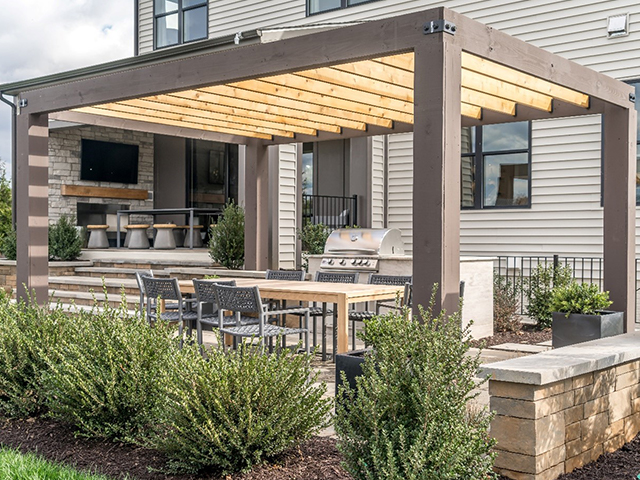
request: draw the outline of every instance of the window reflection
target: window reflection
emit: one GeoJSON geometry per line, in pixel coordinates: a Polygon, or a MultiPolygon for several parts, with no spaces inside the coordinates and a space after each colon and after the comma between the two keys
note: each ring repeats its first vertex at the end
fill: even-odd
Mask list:
{"type": "Polygon", "coordinates": [[[516,205],[525,206],[529,204],[529,165],[527,152],[518,154],[496,155],[486,155],[484,158],[484,206],[514,206],[516,205]]]}
{"type": "Polygon", "coordinates": [[[303,143],[302,168],[302,190],[304,195],[313,195],[313,143],[303,143]]]}
{"type": "Polygon", "coordinates": [[[336,9],[341,7],[341,0],[310,0],[309,5],[309,13],[317,13],[330,10],[336,9]]]}

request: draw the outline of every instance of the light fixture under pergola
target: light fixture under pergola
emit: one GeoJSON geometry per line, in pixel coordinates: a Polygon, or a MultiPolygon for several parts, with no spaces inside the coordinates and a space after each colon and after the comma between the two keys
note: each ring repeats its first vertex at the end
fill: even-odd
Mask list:
{"type": "MultiPolygon", "coordinates": [[[[315,136],[320,132],[341,134],[344,129],[366,132],[372,125],[391,130],[396,122],[413,125],[414,53],[409,52],[366,60],[201,88],[79,108],[77,112],[173,126],[180,126],[214,132],[271,140],[276,136],[295,140],[298,135],[315,136]]],[[[565,102],[585,109],[589,107],[589,96],[463,51],[461,83],[461,115],[481,120],[485,109],[509,116],[516,116],[518,104],[547,112],[553,112],[554,102],[565,102]]]]}

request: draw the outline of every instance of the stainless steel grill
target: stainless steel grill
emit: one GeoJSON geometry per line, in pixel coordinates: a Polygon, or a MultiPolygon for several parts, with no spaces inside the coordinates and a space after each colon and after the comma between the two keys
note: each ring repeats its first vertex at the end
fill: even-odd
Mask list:
{"type": "Polygon", "coordinates": [[[334,230],[327,239],[320,266],[321,271],[344,271],[367,272],[378,272],[381,256],[404,256],[404,246],[399,229],[377,229],[351,228],[334,230]]]}

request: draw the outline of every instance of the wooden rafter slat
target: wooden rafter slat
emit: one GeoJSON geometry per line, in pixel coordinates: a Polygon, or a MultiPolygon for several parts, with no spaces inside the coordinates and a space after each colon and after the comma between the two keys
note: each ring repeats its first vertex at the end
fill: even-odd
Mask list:
{"type": "Polygon", "coordinates": [[[461,104],[461,114],[464,116],[480,120],[482,117],[482,110],[480,107],[463,102],[461,104]]]}
{"type": "Polygon", "coordinates": [[[83,113],[87,113],[95,115],[134,120],[150,123],[156,123],[166,125],[189,128],[198,129],[208,131],[256,138],[268,140],[273,140],[273,136],[256,132],[238,130],[234,129],[218,127],[213,127],[202,124],[194,124],[189,122],[179,121],[164,118],[146,117],[142,115],[116,111],[95,107],[82,107],[71,110],[83,113]]]}
{"type": "Polygon", "coordinates": [[[223,85],[212,87],[205,87],[196,91],[211,94],[248,102],[256,109],[264,109],[268,112],[277,112],[295,118],[309,119],[316,118],[320,121],[327,123],[331,122],[342,127],[358,130],[366,131],[366,123],[333,116],[340,114],[338,110],[333,111],[327,107],[274,96],[223,85]]]}
{"type": "Polygon", "coordinates": [[[241,117],[239,116],[214,112],[207,110],[190,107],[181,106],[160,101],[143,98],[124,101],[119,103],[137,107],[190,116],[207,118],[224,122],[228,122],[254,126],[283,131],[288,131],[308,135],[317,136],[317,130],[294,125],[287,125],[283,123],[268,121],[250,116],[241,117]]]}
{"type": "Polygon", "coordinates": [[[405,70],[409,72],[414,72],[414,54],[411,52],[408,53],[383,57],[375,59],[373,61],[405,70]]]}
{"type": "Polygon", "coordinates": [[[374,94],[388,97],[407,102],[413,102],[413,90],[408,88],[377,81],[374,79],[367,79],[363,77],[346,72],[325,67],[323,68],[313,69],[294,73],[295,75],[311,79],[346,87],[352,88],[374,94]]]}
{"type": "Polygon", "coordinates": [[[483,108],[485,108],[512,116],[516,116],[516,103],[511,101],[507,100],[463,87],[461,90],[461,101],[473,105],[483,108]]]}
{"type": "Polygon", "coordinates": [[[413,73],[390,65],[384,65],[377,62],[369,61],[362,61],[347,64],[337,65],[330,68],[358,75],[393,85],[398,85],[407,88],[413,89],[414,82],[413,73]]]}
{"type": "Polygon", "coordinates": [[[469,70],[538,92],[569,103],[585,108],[589,108],[589,96],[585,94],[521,72],[516,70],[462,51],[462,68],[469,70]]]}
{"type": "Polygon", "coordinates": [[[270,82],[305,91],[318,93],[339,98],[348,98],[349,100],[371,106],[398,111],[404,113],[413,114],[413,104],[391,98],[360,91],[352,88],[344,87],[324,82],[309,79],[289,74],[266,77],[263,79],[270,82]]]}
{"type": "Polygon", "coordinates": [[[172,112],[167,110],[160,110],[132,105],[126,101],[100,105],[99,108],[140,115],[152,118],[164,118],[177,121],[185,121],[194,124],[201,124],[213,127],[218,127],[235,129],[239,131],[246,131],[293,138],[295,133],[285,130],[249,125],[245,123],[234,123],[226,121],[221,121],[199,116],[195,116],[191,114],[186,115],[172,112]]]}
{"type": "Polygon", "coordinates": [[[473,71],[462,69],[462,86],[488,94],[527,105],[540,110],[552,112],[552,97],[507,82],[483,75],[473,71]]]}
{"type": "Polygon", "coordinates": [[[232,86],[243,89],[289,99],[294,99],[299,101],[318,105],[337,110],[336,114],[339,114],[345,118],[387,128],[393,128],[393,120],[403,121],[408,120],[406,114],[401,114],[395,115],[390,111],[378,108],[374,106],[369,106],[348,100],[337,98],[284,86],[277,83],[270,83],[268,78],[257,80],[251,80],[229,84],[232,86]]]}
{"type": "Polygon", "coordinates": [[[202,100],[205,94],[193,91],[187,91],[170,94],[147,97],[147,99],[164,103],[207,111],[233,115],[243,119],[248,117],[272,121],[286,125],[288,129],[295,131],[294,127],[298,126],[304,128],[341,134],[341,127],[333,124],[323,123],[316,121],[312,121],[264,112],[253,109],[252,104],[247,104],[243,109],[235,104],[231,105],[222,104],[222,102],[232,103],[233,101],[225,97],[221,99],[216,96],[220,103],[210,102],[202,100]]]}

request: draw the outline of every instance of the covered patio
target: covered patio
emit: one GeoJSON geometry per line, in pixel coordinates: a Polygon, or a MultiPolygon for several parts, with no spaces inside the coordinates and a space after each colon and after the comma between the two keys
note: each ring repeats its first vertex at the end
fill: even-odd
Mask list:
{"type": "MultiPolygon", "coordinates": [[[[495,30],[445,8],[438,8],[263,44],[222,45],[205,54],[162,61],[142,58],[128,66],[110,66],[90,72],[79,71],[54,79],[44,78],[0,86],[0,92],[15,96],[17,115],[17,208],[19,296],[34,289],[38,302],[47,299],[48,149],[48,118],[180,136],[189,136],[245,145],[245,209],[246,213],[245,254],[247,269],[263,270],[269,267],[268,185],[270,163],[277,161],[276,145],[406,132],[414,132],[414,173],[413,208],[413,279],[416,304],[428,304],[432,284],[439,283],[438,306],[452,311],[458,308],[459,294],[461,127],[583,115],[603,115],[604,288],[610,291],[614,309],[626,311],[626,330],[633,331],[635,304],[635,181],[636,117],[632,87],[495,30]]],[[[339,335],[339,350],[347,350],[346,336],[339,335]]]]}

